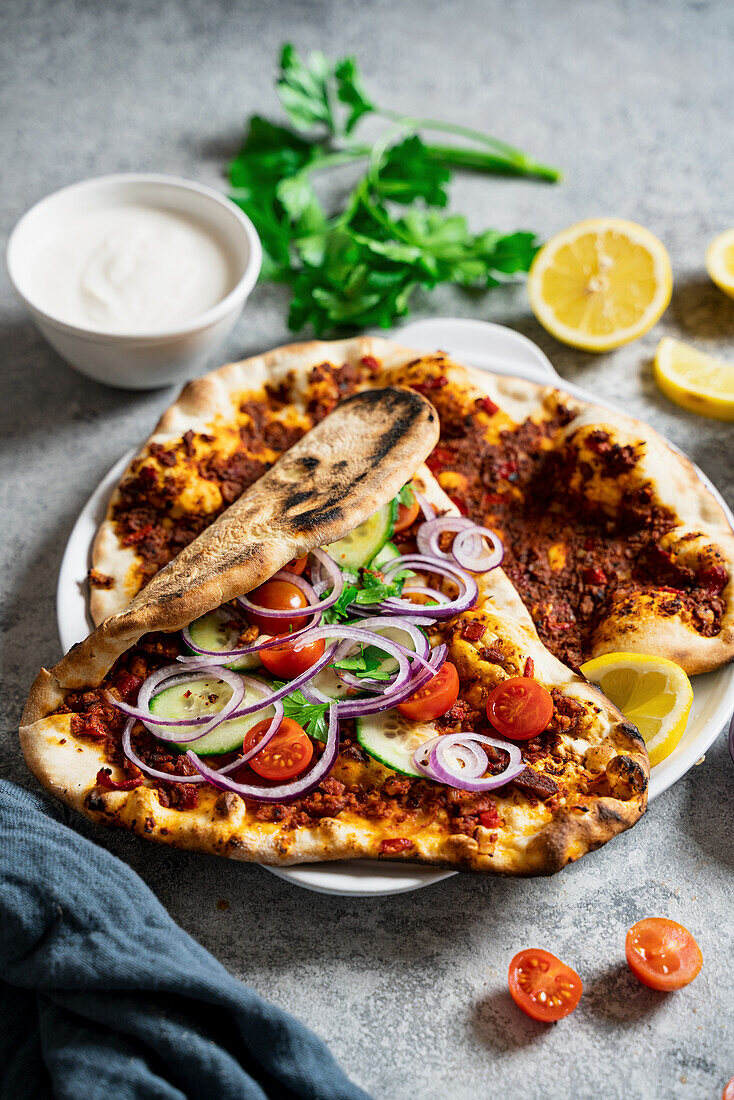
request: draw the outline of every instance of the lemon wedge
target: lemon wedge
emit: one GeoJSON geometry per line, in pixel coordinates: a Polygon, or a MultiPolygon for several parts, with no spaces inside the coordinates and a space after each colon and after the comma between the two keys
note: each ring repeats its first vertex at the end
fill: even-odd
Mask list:
{"type": "Polygon", "coordinates": [[[671,338],[664,338],[659,343],[654,360],[654,375],[657,385],[668,398],[678,405],[698,414],[721,420],[734,421],[734,364],[724,362],[697,350],[689,345],[671,338]]]}
{"type": "Polygon", "coordinates": [[[651,765],[658,764],[670,754],[680,741],[688,720],[693,697],[693,690],[689,679],[681,667],[669,660],[651,655],[619,652],[602,655],[581,665],[581,671],[589,680],[598,685],[605,694],[639,730],[645,742],[651,765]]]}
{"type": "Polygon", "coordinates": [[[730,297],[734,297],[734,228],[720,234],[709,244],[706,254],[706,268],[713,282],[730,297]]]}
{"type": "Polygon", "coordinates": [[[530,305],[540,323],[556,338],[572,346],[589,351],[602,352],[624,344],[642,335],[659,319],[669,303],[672,291],[672,271],[667,251],[657,237],[636,223],[616,218],[597,218],[581,222],[555,235],[540,249],[531,266],[527,282],[530,305]]]}

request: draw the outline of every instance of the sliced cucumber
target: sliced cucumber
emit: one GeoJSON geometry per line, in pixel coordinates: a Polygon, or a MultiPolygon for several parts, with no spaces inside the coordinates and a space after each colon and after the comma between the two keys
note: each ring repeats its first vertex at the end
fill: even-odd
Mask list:
{"type": "Polygon", "coordinates": [[[400,556],[400,552],[397,546],[391,541],[387,541],[372,560],[371,565],[376,569],[380,569],[390,561],[400,556]]]}
{"type": "Polygon", "coordinates": [[[312,685],[314,688],[330,698],[336,700],[344,699],[349,693],[350,689],[336,674],[333,669],[327,666],[313,678],[312,685]]]}
{"type": "Polygon", "coordinates": [[[362,717],[356,720],[357,739],[362,748],[372,757],[387,767],[403,775],[421,777],[413,762],[413,755],[418,746],[437,735],[435,724],[431,722],[423,723],[406,719],[395,708],[381,713],[362,717]]]}
{"type": "MultiPolygon", "coordinates": [[[[202,715],[211,716],[221,710],[231,696],[232,690],[228,685],[213,677],[188,684],[184,684],[167,688],[152,698],[150,705],[150,712],[160,718],[175,720],[197,717],[202,715]]],[[[255,724],[273,716],[274,710],[273,706],[265,706],[253,714],[223,722],[200,740],[187,743],[173,743],[185,752],[190,747],[199,755],[209,755],[240,750],[246,735],[255,724]]],[[[180,731],[180,727],[164,726],[162,730],[173,735],[180,731]]],[[[255,700],[255,692],[247,688],[245,698],[248,702],[255,700]]]]}
{"type": "Polygon", "coordinates": [[[333,558],[342,569],[352,571],[369,565],[391,537],[397,515],[398,502],[396,498],[386,504],[342,539],[323,548],[333,558]]]}
{"type": "MultiPolygon", "coordinates": [[[[203,649],[218,652],[237,648],[238,631],[229,624],[233,617],[225,610],[219,609],[203,616],[195,621],[190,625],[189,630],[192,640],[203,649]]],[[[226,666],[231,669],[240,670],[255,668],[260,665],[260,660],[257,654],[248,654],[237,659],[226,666]]]]}

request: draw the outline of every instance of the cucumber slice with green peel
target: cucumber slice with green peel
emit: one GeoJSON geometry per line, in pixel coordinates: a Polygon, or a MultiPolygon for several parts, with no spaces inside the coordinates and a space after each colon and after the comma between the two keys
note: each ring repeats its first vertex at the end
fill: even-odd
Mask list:
{"type": "Polygon", "coordinates": [[[372,560],[371,564],[373,568],[380,569],[394,559],[400,556],[400,552],[397,546],[391,541],[387,541],[372,560]]]}
{"type": "MultiPolygon", "coordinates": [[[[222,709],[231,696],[232,690],[229,685],[213,677],[171,687],[163,690],[151,700],[150,710],[153,715],[165,719],[177,720],[202,716],[211,717],[222,709]]],[[[259,722],[273,717],[274,707],[265,705],[262,709],[243,717],[226,720],[199,740],[186,743],[172,743],[183,751],[190,748],[200,755],[210,755],[241,750],[244,739],[251,728],[259,722]]],[[[164,726],[158,728],[172,735],[182,732],[180,727],[164,726]]],[[[246,701],[254,701],[255,691],[247,688],[245,697],[246,701]]]]}
{"type": "Polygon", "coordinates": [[[392,536],[398,509],[398,500],[394,499],[386,504],[342,539],[323,548],[336,562],[343,569],[353,571],[369,565],[392,536]]]}
{"type": "Polygon", "coordinates": [[[403,717],[398,710],[392,709],[381,713],[366,716],[356,719],[356,730],[358,743],[370,756],[385,766],[405,776],[424,778],[413,763],[414,752],[421,744],[438,735],[434,722],[416,722],[403,717]]]}
{"type": "MultiPolygon", "coordinates": [[[[220,652],[237,648],[238,631],[229,624],[232,620],[232,615],[220,609],[209,613],[194,621],[189,627],[189,632],[193,641],[203,649],[220,652]]],[[[258,667],[261,663],[258,655],[255,653],[242,656],[225,666],[230,669],[239,670],[244,670],[258,667]]]]}

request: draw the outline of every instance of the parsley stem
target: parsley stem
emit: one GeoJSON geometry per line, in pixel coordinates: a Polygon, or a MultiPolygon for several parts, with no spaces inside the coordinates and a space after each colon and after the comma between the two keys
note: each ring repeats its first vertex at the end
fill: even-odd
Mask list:
{"type": "Polygon", "coordinates": [[[433,160],[446,167],[457,167],[489,172],[501,175],[530,177],[556,183],[562,176],[558,169],[533,162],[522,165],[495,155],[478,150],[464,149],[453,146],[427,144],[426,149],[427,155],[433,160]]]}
{"type": "Polygon", "coordinates": [[[336,166],[341,164],[348,163],[358,159],[363,159],[369,156],[371,151],[371,146],[364,145],[360,146],[355,145],[347,148],[327,153],[308,163],[296,174],[301,175],[308,175],[314,171],[319,171],[323,168],[336,166]]]}
{"type": "Polygon", "coordinates": [[[376,113],[389,120],[415,131],[426,129],[453,134],[484,145],[493,151],[494,157],[485,155],[486,159],[480,159],[480,153],[473,154],[471,150],[463,150],[448,146],[428,146],[431,151],[440,151],[440,155],[433,156],[437,160],[445,159],[447,164],[451,163],[480,170],[535,177],[557,182],[562,176],[557,169],[540,164],[518,149],[498,139],[468,127],[439,120],[401,115],[390,110],[378,109],[376,113]]]}

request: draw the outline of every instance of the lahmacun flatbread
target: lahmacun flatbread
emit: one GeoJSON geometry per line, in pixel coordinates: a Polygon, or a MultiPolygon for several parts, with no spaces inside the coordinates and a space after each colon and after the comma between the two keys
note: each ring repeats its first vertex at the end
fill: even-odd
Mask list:
{"type": "Polygon", "coordinates": [[[439,426],[433,406],[411,388],[370,389],[340,402],[142,588],[128,607],[115,612],[51,671],[42,670],[31,690],[20,735],[27,764],[49,791],[89,817],[168,844],[272,864],[359,857],[406,859],[476,871],[521,874],[551,874],[635,824],[646,807],[649,767],[641,736],[600,692],[543,647],[528,611],[500,568],[489,568],[480,532],[455,507],[422,463],[435,447],[439,426]],[[278,755],[251,724],[264,707],[240,717],[231,683],[253,684],[251,661],[261,662],[254,688],[310,717],[287,751],[309,749],[304,774],[272,785],[294,762],[284,748],[278,755]],[[307,606],[265,600],[268,577],[293,590],[300,575],[333,616],[329,624],[301,627],[288,646],[286,632],[270,640],[257,609],[307,606]],[[337,640],[314,664],[336,684],[325,705],[310,703],[317,680],[267,680],[275,658],[291,660],[299,645],[321,635],[337,640]],[[207,725],[190,756],[192,701],[228,717],[207,725]],[[212,667],[210,655],[219,631],[236,641],[217,646],[227,656],[212,667]],[[463,538],[474,572],[458,565],[463,538]],[[319,730],[314,714],[328,711],[328,731],[319,730]],[[415,647],[392,644],[389,627],[415,647]],[[140,698],[152,683],[147,712],[140,698]],[[407,681],[398,668],[411,659],[407,681]],[[236,600],[250,592],[243,612],[236,600]],[[438,542],[454,538],[450,552],[438,542]]]}
{"type": "Polygon", "coordinates": [[[555,388],[465,368],[441,353],[423,354],[385,340],[363,337],[331,343],[315,342],[292,345],[225,367],[189,384],[164,416],[116,489],[94,547],[91,602],[95,622],[121,607],[288,448],[351,392],[396,383],[429,396],[440,414],[441,436],[427,463],[443,489],[463,513],[498,532],[506,547],[505,569],[530,613],[542,641],[560,660],[576,668],[590,658],[616,650],[635,650],[671,658],[692,674],[716,669],[734,656],[734,537],[722,508],[688,462],[641,421],[582,401],[555,388]]]}

